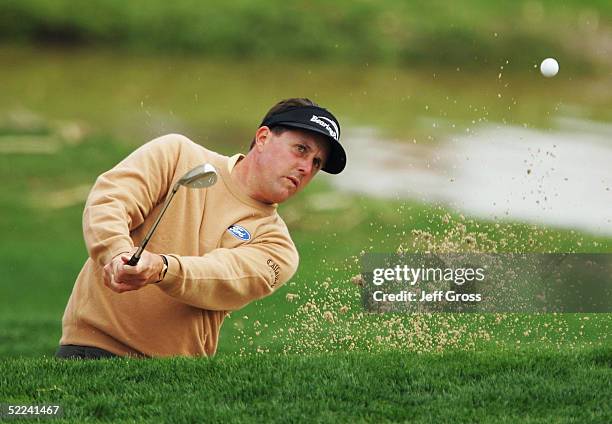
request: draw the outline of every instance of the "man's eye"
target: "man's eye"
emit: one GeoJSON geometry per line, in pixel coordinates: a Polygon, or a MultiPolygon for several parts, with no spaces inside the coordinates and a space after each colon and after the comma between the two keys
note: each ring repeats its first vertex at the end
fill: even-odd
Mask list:
{"type": "Polygon", "coordinates": [[[303,145],[297,145],[297,150],[301,153],[305,152],[306,150],[305,146],[303,145]]]}

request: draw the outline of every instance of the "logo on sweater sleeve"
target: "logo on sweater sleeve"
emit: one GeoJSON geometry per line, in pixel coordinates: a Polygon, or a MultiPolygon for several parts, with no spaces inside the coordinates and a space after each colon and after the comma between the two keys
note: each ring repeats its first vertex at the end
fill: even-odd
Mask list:
{"type": "Polygon", "coordinates": [[[281,270],[280,266],[274,261],[271,259],[267,259],[267,264],[270,269],[270,274],[273,279],[273,284],[272,282],[271,286],[273,289],[279,281],[279,277],[281,270]]]}
{"type": "Polygon", "coordinates": [[[248,241],[252,238],[250,234],[244,227],[236,225],[232,225],[226,230],[230,233],[235,237],[239,239],[244,241],[248,241]]]}

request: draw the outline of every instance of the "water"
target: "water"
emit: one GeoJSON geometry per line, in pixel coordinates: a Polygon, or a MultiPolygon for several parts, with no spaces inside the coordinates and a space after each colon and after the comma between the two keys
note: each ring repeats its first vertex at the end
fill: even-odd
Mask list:
{"type": "Polygon", "coordinates": [[[581,229],[595,233],[612,235],[612,174],[610,166],[612,162],[612,126],[574,118],[557,119],[556,128],[547,131],[507,125],[481,125],[468,134],[451,135],[434,144],[395,143],[384,139],[373,129],[364,128],[355,130],[346,135],[349,162],[345,172],[328,180],[338,189],[366,194],[373,197],[410,198],[429,203],[442,203],[470,215],[490,219],[504,219],[581,229]]]}
{"type": "Polygon", "coordinates": [[[210,61],[203,57],[148,56],[93,50],[60,51],[2,47],[0,53],[0,78],[4,83],[0,95],[0,154],[61,154],[64,143],[56,137],[42,140],[20,138],[17,149],[13,126],[50,128],[58,133],[99,134],[109,134],[136,146],[162,133],[181,132],[203,145],[227,154],[246,151],[254,131],[268,108],[281,98],[307,95],[339,115],[349,160],[346,172],[328,179],[337,189],[377,196],[443,203],[466,213],[484,218],[518,220],[581,229],[603,234],[612,234],[611,151],[612,122],[612,75],[582,77],[562,71],[554,78],[544,79],[536,69],[525,69],[523,73],[508,74],[501,68],[470,72],[451,69],[414,70],[361,65],[327,65],[304,63],[230,62],[210,61]]]}

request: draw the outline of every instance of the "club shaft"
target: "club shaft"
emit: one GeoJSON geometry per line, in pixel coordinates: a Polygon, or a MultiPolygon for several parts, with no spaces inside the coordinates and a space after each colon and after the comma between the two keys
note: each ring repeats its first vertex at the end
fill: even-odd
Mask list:
{"type": "Polygon", "coordinates": [[[131,258],[127,264],[133,266],[137,264],[139,260],[141,255],[153,234],[161,220],[164,214],[180,185],[176,184],[168,196],[161,211],[153,225],[149,230],[135,254],[131,258]]]}

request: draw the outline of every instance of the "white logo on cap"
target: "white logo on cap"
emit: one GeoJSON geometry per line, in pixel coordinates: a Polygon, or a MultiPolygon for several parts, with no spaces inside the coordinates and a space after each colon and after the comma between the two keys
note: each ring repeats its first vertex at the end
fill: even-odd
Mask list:
{"type": "Polygon", "coordinates": [[[331,137],[338,141],[339,130],[335,122],[327,117],[321,117],[313,115],[310,121],[318,124],[327,130],[331,137]]]}

